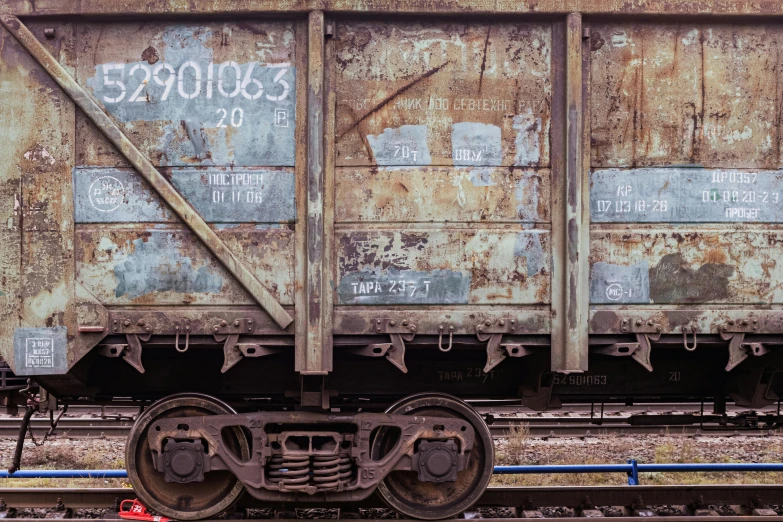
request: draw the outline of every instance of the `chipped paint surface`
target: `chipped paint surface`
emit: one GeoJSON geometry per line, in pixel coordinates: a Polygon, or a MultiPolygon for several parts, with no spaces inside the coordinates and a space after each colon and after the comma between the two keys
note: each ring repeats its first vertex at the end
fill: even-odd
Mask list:
{"type": "Polygon", "coordinates": [[[713,168],[778,168],[781,164],[781,142],[776,118],[783,94],[779,88],[780,54],[776,50],[783,36],[778,26],[743,25],[639,23],[635,24],[595,24],[591,32],[591,74],[592,164],[597,167],[695,164],[713,168]]]}
{"type": "Polygon", "coordinates": [[[336,37],[337,55],[337,164],[343,166],[403,164],[399,162],[389,163],[386,157],[378,158],[373,141],[388,129],[399,129],[411,126],[426,128],[425,141],[416,143],[417,148],[428,151],[431,162],[408,162],[404,164],[499,166],[549,166],[549,152],[551,28],[549,24],[491,24],[374,22],[348,21],[338,25],[336,37]]]}
{"type": "Polygon", "coordinates": [[[742,171],[734,169],[720,169],[642,168],[629,170],[603,169],[592,172],[590,178],[590,212],[592,222],[676,222],[783,223],[783,171],[742,171]]]}
{"type": "MultiPolygon", "coordinates": [[[[294,173],[292,169],[238,169],[210,168],[206,169],[174,168],[169,173],[172,184],[206,221],[212,223],[275,223],[295,221],[296,216],[294,196],[294,173]]],[[[75,218],[77,223],[173,222],[179,221],[152,189],[134,170],[111,168],[76,168],[74,174],[75,218]]]]}
{"type": "MultiPolygon", "coordinates": [[[[649,285],[649,303],[662,304],[778,304],[783,302],[783,272],[779,263],[783,235],[779,231],[750,229],[743,230],[715,228],[696,229],[686,226],[674,226],[667,229],[640,225],[638,230],[592,230],[591,235],[591,249],[590,256],[592,269],[591,296],[596,303],[607,303],[612,300],[605,297],[606,293],[617,295],[611,285],[628,279],[629,283],[623,287],[623,291],[644,292],[644,276],[638,273],[647,265],[649,285]]],[[[634,297],[629,297],[637,303],[642,302],[634,297]]]]}
{"type": "Polygon", "coordinates": [[[549,222],[549,200],[550,172],[546,169],[537,170],[527,169],[448,167],[402,167],[380,168],[369,170],[345,167],[337,170],[337,199],[340,203],[335,210],[337,222],[473,222],[549,222]]]}
{"type": "MultiPolygon", "coordinates": [[[[549,233],[541,230],[514,231],[469,229],[446,230],[364,231],[339,230],[336,234],[339,278],[338,284],[340,304],[354,303],[360,295],[354,293],[354,283],[381,281],[381,292],[365,296],[365,304],[445,303],[444,299],[455,299],[462,294],[465,281],[469,281],[467,296],[461,303],[496,303],[500,304],[547,303],[549,296],[550,260],[544,253],[549,249],[549,233]],[[390,294],[389,275],[397,273],[412,277],[411,282],[418,282],[417,293],[425,286],[423,294],[390,294]],[[428,288],[425,283],[425,279],[431,281],[428,288]]],[[[405,287],[409,288],[407,278],[405,287]]]]}
{"type": "MultiPolygon", "coordinates": [[[[167,224],[152,228],[132,229],[120,227],[105,228],[101,225],[83,225],[77,228],[77,249],[76,262],[78,281],[105,304],[253,304],[253,300],[195,238],[181,226],[167,224]]],[[[285,305],[293,302],[293,236],[291,230],[250,228],[245,225],[227,229],[218,229],[217,233],[250,268],[264,285],[285,305]]]]}
{"type": "Polygon", "coordinates": [[[338,299],[341,304],[362,304],[367,305],[390,304],[468,304],[471,285],[471,272],[457,272],[450,270],[435,270],[428,272],[413,270],[388,269],[390,270],[349,272],[342,276],[338,290],[338,299]]]}
{"type": "MultiPolygon", "coordinates": [[[[267,166],[293,166],[295,151],[295,113],[296,95],[295,34],[292,24],[284,22],[247,22],[240,23],[174,24],[155,23],[133,24],[81,24],[77,77],[138,145],[158,166],[208,165],[267,166]],[[106,42],[122,42],[122,45],[107,45],[106,42]]],[[[83,141],[82,162],[88,165],[120,165],[112,151],[106,150],[98,136],[83,141]]]]}

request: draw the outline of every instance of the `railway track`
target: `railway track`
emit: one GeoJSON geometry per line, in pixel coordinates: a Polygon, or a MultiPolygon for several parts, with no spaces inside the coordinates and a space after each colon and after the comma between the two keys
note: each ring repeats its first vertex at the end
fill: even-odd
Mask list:
{"type": "MultiPolygon", "coordinates": [[[[516,406],[501,405],[481,406],[478,410],[487,417],[492,435],[497,438],[505,437],[511,429],[517,427],[526,436],[537,438],[562,437],[586,437],[652,435],[687,436],[769,436],[782,434],[777,426],[769,426],[762,422],[751,429],[731,425],[723,426],[715,423],[699,424],[701,404],[645,404],[633,406],[617,405],[606,405],[602,416],[590,405],[570,405],[567,409],[548,412],[535,412],[516,406]],[[687,419],[694,424],[672,424],[666,422],[676,418],[687,419]]],[[[52,434],[77,438],[108,437],[126,437],[138,412],[138,408],[130,407],[71,407],[52,434]]],[[[15,438],[18,434],[20,417],[0,417],[0,438],[15,438]]],[[[30,424],[35,437],[43,437],[50,429],[49,418],[35,416],[30,424]]],[[[737,415],[742,409],[733,405],[727,409],[730,415],[737,415]]],[[[760,415],[777,413],[773,408],[756,413],[760,415]]],[[[712,405],[705,405],[705,412],[710,410],[712,405]]]]}
{"type": "MultiPolygon", "coordinates": [[[[699,485],[695,486],[632,486],[540,487],[489,488],[466,518],[477,518],[511,520],[518,518],[537,518],[580,519],[606,516],[616,519],[657,516],[674,522],[688,520],[752,521],[783,520],[778,502],[783,498],[783,485],[699,485]]],[[[123,500],[136,498],[131,488],[91,489],[61,488],[2,488],[0,494],[6,507],[0,514],[0,518],[28,520],[32,510],[46,510],[49,517],[61,518],[101,517],[116,520],[116,507],[123,500]]],[[[312,503],[294,505],[264,504],[245,496],[228,519],[247,518],[394,518],[394,513],[384,507],[380,499],[374,496],[339,510],[332,505],[312,503]]]]}

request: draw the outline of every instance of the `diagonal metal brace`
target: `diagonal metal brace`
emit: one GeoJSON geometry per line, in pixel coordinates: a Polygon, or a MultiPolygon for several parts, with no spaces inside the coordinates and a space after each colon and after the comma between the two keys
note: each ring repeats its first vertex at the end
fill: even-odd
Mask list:
{"type": "Polygon", "coordinates": [[[222,241],[203,219],[170,183],[157,171],[152,163],[143,155],[99,105],[44,47],[16,16],[0,13],[0,24],[8,30],[74,102],[94,123],[98,128],[130,163],[145,179],[193,232],[281,328],[285,328],[294,320],[274,297],[222,241]]]}

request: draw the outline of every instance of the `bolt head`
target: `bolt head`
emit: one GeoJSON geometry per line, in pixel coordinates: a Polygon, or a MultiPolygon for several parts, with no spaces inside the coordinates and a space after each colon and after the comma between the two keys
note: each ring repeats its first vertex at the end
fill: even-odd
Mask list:
{"type": "Polygon", "coordinates": [[[500,326],[504,326],[505,325],[505,321],[504,320],[500,320],[499,323],[500,326]]]}
{"type": "Polygon", "coordinates": [[[641,319],[637,319],[636,321],[636,325],[639,326],[643,325],[642,324],[642,320],[641,319]]]}
{"type": "Polygon", "coordinates": [[[403,320],[402,323],[403,326],[407,326],[408,324],[408,320],[406,319],[407,320],[403,320]]]}
{"type": "Polygon", "coordinates": [[[491,321],[490,320],[486,320],[484,324],[487,326],[490,326],[491,325],[491,321]]]}
{"type": "Polygon", "coordinates": [[[235,320],[233,323],[234,326],[237,327],[240,325],[240,321],[239,320],[235,320]]]}
{"type": "Polygon", "coordinates": [[[213,331],[216,332],[220,331],[219,330],[219,328],[217,325],[213,327],[213,331]]]}
{"type": "Polygon", "coordinates": [[[390,326],[395,326],[396,324],[397,323],[393,320],[392,320],[389,322],[390,326]]]}
{"type": "Polygon", "coordinates": [[[227,322],[228,321],[222,320],[220,324],[220,325],[224,327],[227,326],[227,322]]]}
{"type": "Polygon", "coordinates": [[[130,326],[130,324],[131,324],[129,320],[125,320],[123,324],[125,325],[123,326],[130,326]]]}

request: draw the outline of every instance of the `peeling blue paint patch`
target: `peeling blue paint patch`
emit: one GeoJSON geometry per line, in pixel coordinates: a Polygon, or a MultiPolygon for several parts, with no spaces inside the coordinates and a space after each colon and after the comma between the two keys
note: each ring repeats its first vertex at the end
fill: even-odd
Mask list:
{"type": "MultiPolygon", "coordinates": [[[[207,169],[183,168],[173,169],[171,173],[172,184],[208,223],[269,223],[292,222],[296,220],[295,192],[295,177],[293,169],[228,169],[216,167],[207,169]]],[[[75,223],[175,222],[177,218],[145,181],[135,170],[115,168],[78,168],[73,170],[75,217],[75,223]]]]}
{"type": "Polygon", "coordinates": [[[114,267],[114,275],[117,281],[115,297],[127,296],[133,298],[156,292],[165,292],[170,291],[183,294],[194,293],[219,293],[224,285],[221,275],[212,272],[205,266],[194,266],[190,257],[180,256],[178,245],[172,243],[170,234],[151,233],[146,239],[141,238],[133,240],[133,247],[129,247],[130,253],[114,267]]]}
{"type": "Polygon", "coordinates": [[[338,289],[338,297],[341,304],[385,305],[398,304],[467,304],[471,283],[471,274],[449,270],[422,271],[389,269],[382,271],[357,271],[347,273],[341,277],[338,289]]]}
{"type": "Polygon", "coordinates": [[[522,257],[526,258],[526,266],[527,276],[531,277],[536,275],[546,268],[546,260],[540,237],[542,233],[536,232],[521,232],[517,234],[514,246],[514,255],[517,257],[522,257]]]}
{"type": "Polygon", "coordinates": [[[518,132],[515,138],[515,166],[534,166],[539,164],[541,157],[541,144],[542,122],[541,118],[534,116],[530,108],[527,113],[514,116],[512,127],[518,132]]]}
{"type": "Polygon", "coordinates": [[[590,302],[594,304],[650,304],[650,282],[648,261],[644,260],[636,264],[628,266],[599,262],[594,263],[591,268],[590,285],[590,302]]]}
{"type": "Polygon", "coordinates": [[[404,125],[398,128],[386,128],[381,135],[367,135],[367,139],[371,147],[376,164],[382,166],[430,165],[432,161],[428,146],[428,127],[424,125],[404,125]]]}
{"type": "Polygon", "coordinates": [[[495,125],[469,122],[461,122],[452,125],[451,141],[452,145],[452,158],[454,165],[459,166],[477,165],[482,166],[502,166],[501,128],[495,125]]]}
{"type": "MultiPolygon", "coordinates": [[[[146,62],[96,64],[94,75],[85,81],[98,101],[120,122],[148,121],[161,122],[162,133],[157,142],[160,165],[179,166],[196,164],[207,165],[236,165],[293,166],[295,157],[295,67],[290,63],[239,62],[245,50],[237,50],[236,60],[213,64],[213,50],[205,45],[211,41],[219,41],[208,27],[173,24],[164,29],[160,61],[153,64],[146,62]]],[[[292,45],[293,32],[289,38],[283,37],[280,45],[292,45]]]]}

